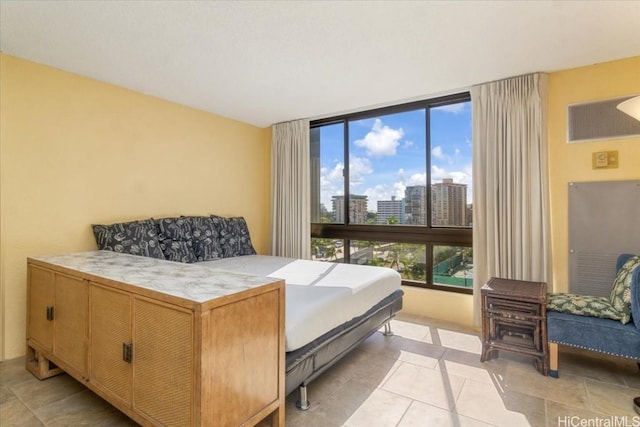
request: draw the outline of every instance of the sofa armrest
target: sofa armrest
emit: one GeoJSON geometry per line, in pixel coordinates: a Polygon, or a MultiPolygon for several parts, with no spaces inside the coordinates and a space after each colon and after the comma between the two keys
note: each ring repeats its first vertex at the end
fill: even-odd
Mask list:
{"type": "Polygon", "coordinates": [[[640,266],[638,266],[632,271],[631,288],[631,312],[632,320],[636,328],[640,331],[640,266]]]}

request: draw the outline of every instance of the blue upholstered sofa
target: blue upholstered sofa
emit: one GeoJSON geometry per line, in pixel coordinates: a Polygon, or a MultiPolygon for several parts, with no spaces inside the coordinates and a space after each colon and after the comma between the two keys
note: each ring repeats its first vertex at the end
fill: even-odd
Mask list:
{"type": "MultiPolygon", "coordinates": [[[[624,324],[617,320],[586,316],[553,311],[547,311],[547,327],[550,357],[550,376],[558,378],[558,344],[575,347],[640,361],[640,265],[631,272],[631,322],[624,324]]],[[[617,260],[616,271],[618,271],[632,255],[624,254],[619,256],[617,260]]]]}

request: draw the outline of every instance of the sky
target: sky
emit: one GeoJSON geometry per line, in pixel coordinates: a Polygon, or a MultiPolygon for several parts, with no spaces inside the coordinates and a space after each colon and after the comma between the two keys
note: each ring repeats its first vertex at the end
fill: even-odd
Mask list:
{"type": "MultiPolygon", "coordinates": [[[[393,195],[398,200],[404,198],[405,187],[415,185],[426,185],[426,111],[423,109],[386,115],[349,122],[350,194],[368,195],[368,211],[377,211],[377,200],[390,200],[393,195]]],[[[432,183],[442,182],[442,178],[453,178],[454,183],[468,184],[467,200],[470,204],[472,192],[471,102],[464,102],[430,109],[431,137],[431,171],[432,183]]],[[[326,125],[320,129],[321,147],[321,201],[328,210],[332,211],[331,196],[344,194],[343,168],[345,164],[343,142],[344,135],[343,124],[326,125]]]]}

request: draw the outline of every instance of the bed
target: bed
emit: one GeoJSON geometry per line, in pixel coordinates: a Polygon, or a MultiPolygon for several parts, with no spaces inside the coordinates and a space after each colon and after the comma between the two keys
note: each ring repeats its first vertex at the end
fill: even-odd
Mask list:
{"type": "Polygon", "coordinates": [[[197,263],[205,267],[284,279],[286,284],[286,395],[299,389],[298,408],[304,410],[309,409],[306,386],[384,325],[386,335],[391,335],[389,322],[402,307],[402,295],[400,274],[390,268],[312,261],[260,255],[248,255],[197,263]]]}

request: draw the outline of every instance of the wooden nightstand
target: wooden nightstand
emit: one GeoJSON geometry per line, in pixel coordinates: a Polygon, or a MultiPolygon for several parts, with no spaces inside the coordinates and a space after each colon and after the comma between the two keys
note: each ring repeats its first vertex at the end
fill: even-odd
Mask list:
{"type": "Polygon", "coordinates": [[[497,278],[493,278],[481,288],[482,308],[482,350],[481,361],[491,360],[499,350],[509,351],[530,356],[534,358],[534,365],[544,376],[548,375],[548,348],[546,322],[546,299],[547,287],[545,282],[534,282],[497,278]]]}

